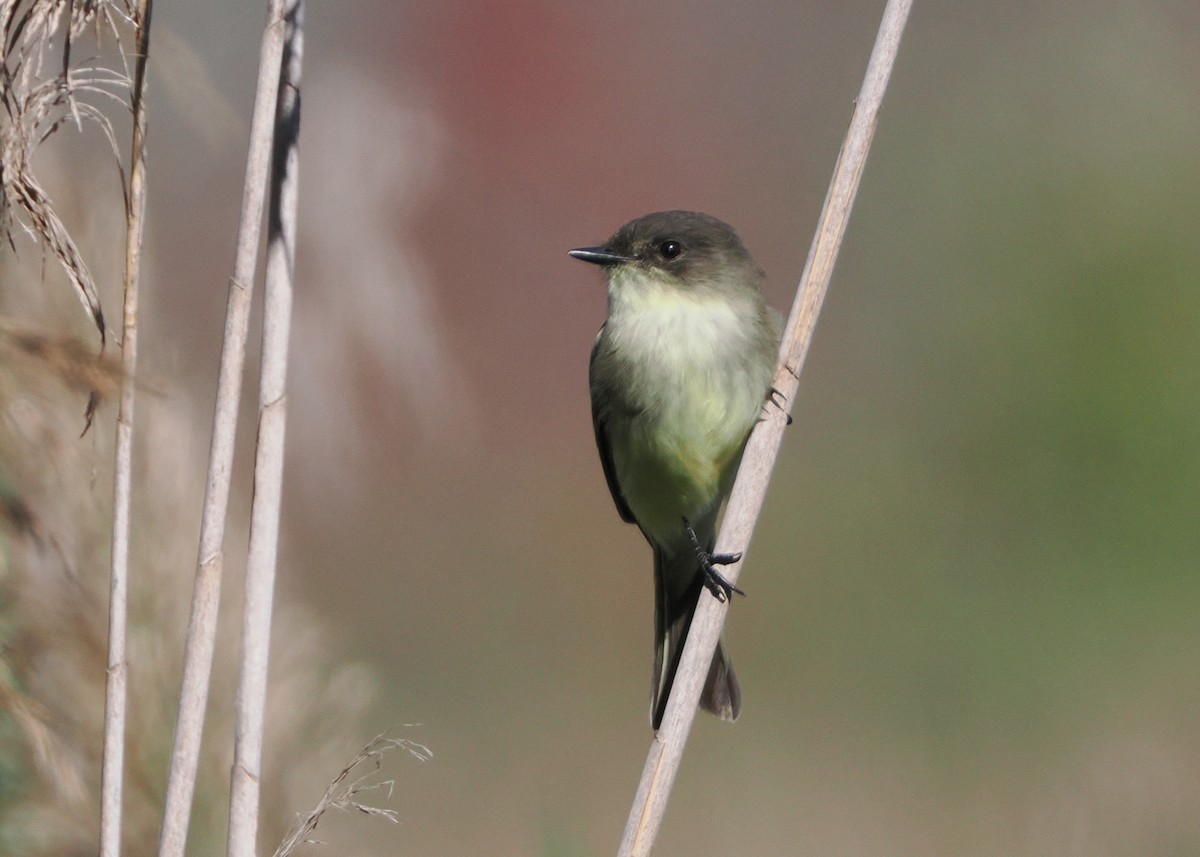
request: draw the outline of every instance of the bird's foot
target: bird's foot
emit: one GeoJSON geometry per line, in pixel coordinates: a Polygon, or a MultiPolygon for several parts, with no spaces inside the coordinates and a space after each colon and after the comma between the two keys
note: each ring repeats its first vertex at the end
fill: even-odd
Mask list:
{"type": "Polygon", "coordinates": [[[736,593],[744,596],[745,592],[736,586],[717,570],[716,566],[737,563],[742,557],[742,553],[724,554],[713,554],[704,549],[689,521],[684,517],[683,522],[686,531],[696,553],[704,585],[718,601],[726,602],[736,593]]]}

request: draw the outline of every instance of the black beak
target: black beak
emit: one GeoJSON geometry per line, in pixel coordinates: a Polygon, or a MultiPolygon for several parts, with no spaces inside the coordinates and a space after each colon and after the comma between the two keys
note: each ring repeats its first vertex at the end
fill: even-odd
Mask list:
{"type": "Polygon", "coordinates": [[[568,255],[576,259],[594,264],[605,266],[612,266],[633,261],[632,258],[613,253],[603,247],[588,247],[569,250],[568,255]]]}

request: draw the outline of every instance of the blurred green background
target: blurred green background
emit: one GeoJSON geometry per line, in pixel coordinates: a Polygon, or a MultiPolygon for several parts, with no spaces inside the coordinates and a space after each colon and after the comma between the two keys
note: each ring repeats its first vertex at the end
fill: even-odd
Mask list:
{"type": "MultiPolygon", "coordinates": [[[[968,4],[916,2],[846,241],[802,379],[799,400],[726,631],[746,697],[738,724],[697,721],[656,855],[1200,855],[1200,6],[1191,0],[968,4]]],[[[652,604],[649,549],[615,514],[591,443],[586,360],[605,307],[600,277],[565,256],[647,210],[700,208],[734,224],[768,276],[769,300],[787,311],[882,10],[882,3],[378,2],[309,5],[297,295],[280,599],[316,605],[339,657],[369,664],[382,688],[362,733],[344,735],[346,759],[377,731],[400,724],[436,756],[395,770],[400,828],[367,818],[329,818],[318,832],[335,854],[351,836],[359,853],[579,856],[614,853],[646,750],[652,604]]],[[[208,427],[262,11],[169,3],[155,12],[161,65],[152,87],[149,251],[141,359],[208,427]]]]}

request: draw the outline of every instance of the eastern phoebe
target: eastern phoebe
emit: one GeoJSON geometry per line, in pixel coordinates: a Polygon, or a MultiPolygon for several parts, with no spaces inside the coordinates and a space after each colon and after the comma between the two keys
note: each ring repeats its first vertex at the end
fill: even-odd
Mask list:
{"type": "MultiPolygon", "coordinates": [[[[621,519],[637,524],[655,552],[655,642],[651,706],[651,724],[658,729],[702,585],[723,601],[737,590],[713,567],[738,560],[738,555],[713,555],[718,513],[731,488],[745,443],[770,390],[780,340],[781,320],[766,304],[759,285],[763,276],[732,227],[708,215],[684,210],[648,214],[621,227],[604,246],[570,250],[571,257],[603,266],[608,282],[608,313],[591,352],[590,385],[595,438],[609,488],[621,519]]],[[[719,643],[709,669],[699,705],[730,722],[740,714],[741,693],[728,655],[719,643]]]]}

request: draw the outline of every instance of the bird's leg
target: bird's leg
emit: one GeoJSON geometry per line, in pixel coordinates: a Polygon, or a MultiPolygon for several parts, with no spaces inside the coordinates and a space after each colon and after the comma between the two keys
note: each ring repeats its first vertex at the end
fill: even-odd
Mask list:
{"type": "Polygon", "coordinates": [[[733,592],[745,596],[744,591],[738,588],[717,570],[715,566],[736,563],[741,559],[742,553],[726,554],[711,554],[703,548],[693,528],[685,516],[683,523],[689,538],[696,553],[705,586],[717,600],[724,602],[731,599],[733,592]]]}

